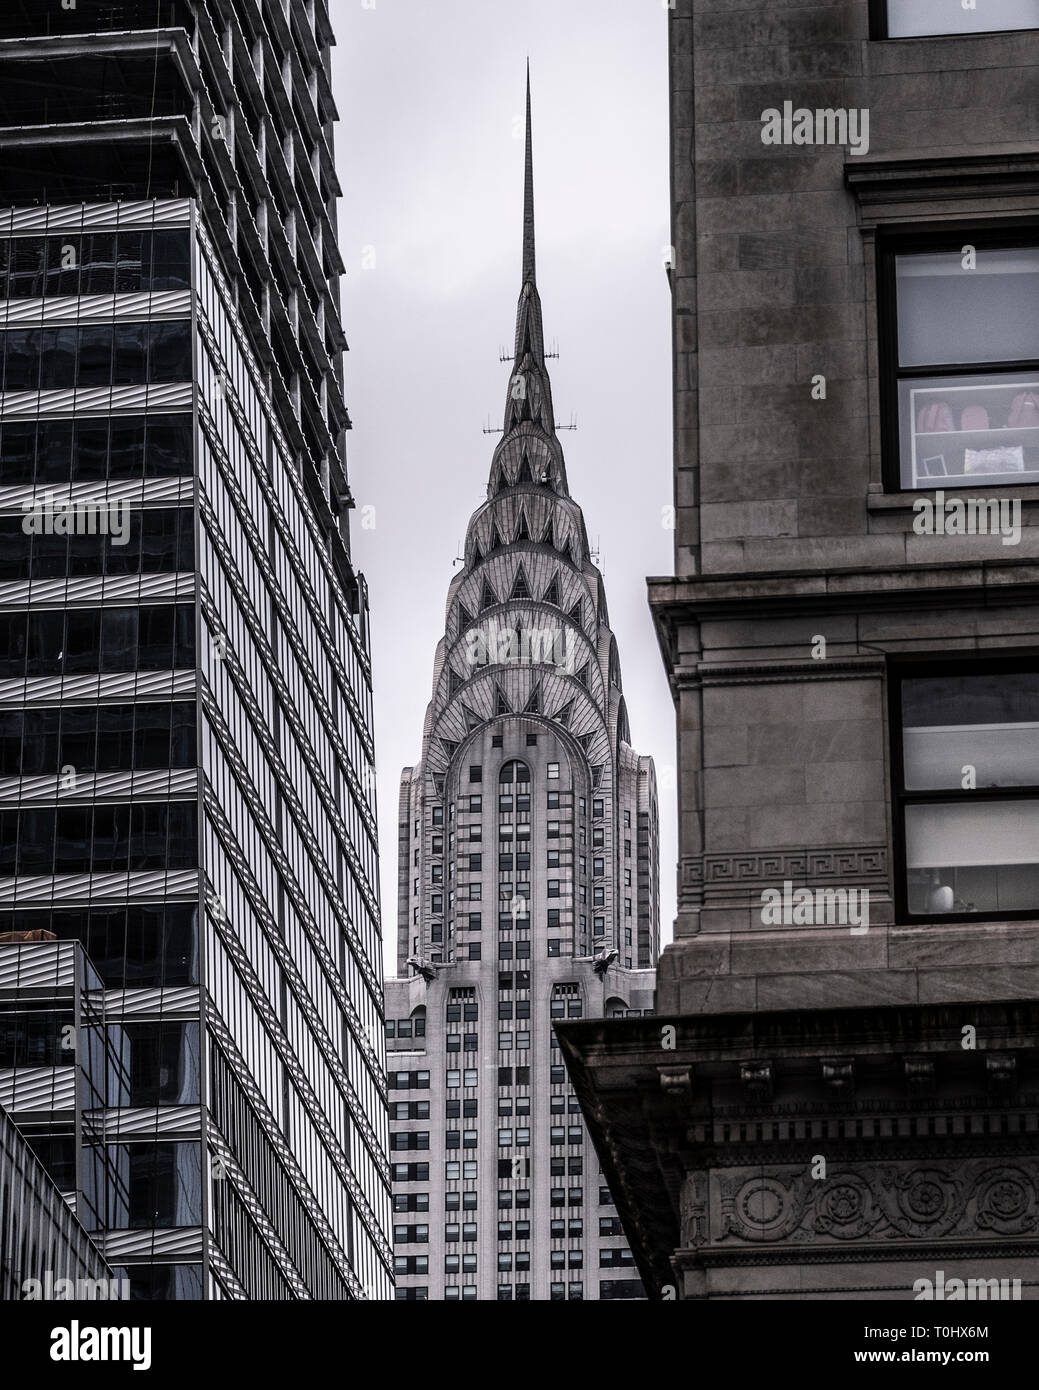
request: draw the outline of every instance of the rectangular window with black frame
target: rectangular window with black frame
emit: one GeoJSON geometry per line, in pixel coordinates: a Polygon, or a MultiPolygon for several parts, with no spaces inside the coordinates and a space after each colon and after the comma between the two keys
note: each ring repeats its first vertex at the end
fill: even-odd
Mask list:
{"type": "Polygon", "coordinates": [[[949,233],[915,233],[880,239],[879,279],[883,430],[886,486],[888,490],[1034,484],[1039,481],[1039,230],[1015,234],[962,230],[949,233]]]}
{"type": "Polygon", "coordinates": [[[1039,912],[1039,659],[979,661],[974,670],[962,663],[907,667],[892,673],[892,724],[895,734],[896,847],[899,860],[899,920],[1019,919],[1039,912]]]}
{"type": "Polygon", "coordinates": [[[894,39],[924,36],[966,35],[1039,28],[1039,0],[985,0],[980,4],[957,3],[953,0],[871,0],[871,36],[875,39],[894,39]]]}

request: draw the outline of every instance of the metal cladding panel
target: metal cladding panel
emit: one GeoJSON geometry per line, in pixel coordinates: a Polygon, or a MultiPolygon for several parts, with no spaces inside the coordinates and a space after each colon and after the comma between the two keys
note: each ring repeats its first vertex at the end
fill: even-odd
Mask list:
{"type": "Polygon", "coordinates": [[[0,906],[25,906],[31,903],[46,904],[56,901],[90,900],[93,904],[108,898],[119,904],[131,899],[153,899],[194,896],[198,893],[198,870],[180,870],[168,872],[157,870],[126,873],[73,874],[52,876],[23,876],[16,878],[0,878],[0,906]]]}
{"type": "Polygon", "coordinates": [[[76,983],[76,942],[40,942],[0,943],[0,991],[42,988],[74,990],[76,983]]]}
{"type": "Polygon", "coordinates": [[[106,1110],[103,1116],[103,1134],[106,1142],[113,1142],[126,1138],[141,1137],[151,1139],[162,1136],[184,1139],[199,1139],[201,1132],[201,1109],[197,1106],[161,1106],[106,1110]]]}
{"type": "Polygon", "coordinates": [[[135,699],[193,698],[196,692],[194,668],[172,673],[166,671],[115,673],[100,675],[34,677],[0,681],[0,705],[22,705],[36,701],[42,702],[135,699]]]}
{"type": "Polygon", "coordinates": [[[19,580],[0,584],[0,608],[52,607],[91,606],[104,602],[136,603],[142,601],[191,602],[195,596],[195,580],[193,574],[111,575],[72,579],[66,578],[19,580]]]}
{"type": "Polygon", "coordinates": [[[0,1106],[15,1116],[36,1112],[75,1111],[78,1069],[72,1065],[63,1067],[24,1067],[0,1070],[0,1106]]]}
{"type": "Polygon", "coordinates": [[[186,1260],[198,1260],[202,1258],[203,1248],[203,1231],[200,1227],[163,1229],[150,1227],[145,1229],[112,1232],[98,1239],[107,1260],[113,1264],[178,1256],[186,1260]]]}
{"type": "Polygon", "coordinates": [[[9,392],[0,396],[0,418],[17,417],[63,416],[87,414],[141,413],[147,411],[191,410],[193,396],[192,383],[169,383],[54,390],[9,392]]]}
{"type": "Polygon", "coordinates": [[[5,300],[0,307],[0,329],[29,324],[55,325],[98,322],[176,319],[181,320],[191,317],[191,291],[162,291],[78,296],[29,297],[5,300]]]}
{"type": "Polygon", "coordinates": [[[197,771],[193,768],[172,771],[113,772],[94,775],[77,774],[76,786],[57,789],[54,775],[20,778],[0,778],[0,803],[53,803],[59,794],[62,804],[112,799],[146,798],[179,799],[195,796],[197,789],[197,771]]]}
{"type": "Polygon", "coordinates": [[[10,512],[26,509],[25,505],[38,499],[41,491],[49,492],[56,501],[75,500],[82,498],[96,498],[102,489],[106,501],[120,501],[132,506],[189,505],[193,504],[193,483],[191,479],[179,478],[158,478],[154,479],[133,479],[122,481],[110,479],[106,482],[81,482],[37,486],[18,485],[0,486],[0,511],[10,512]]]}
{"type": "Polygon", "coordinates": [[[88,230],[143,229],[158,227],[186,226],[190,224],[192,199],[168,199],[99,204],[76,204],[0,210],[0,236],[7,236],[81,229],[88,230]]]}

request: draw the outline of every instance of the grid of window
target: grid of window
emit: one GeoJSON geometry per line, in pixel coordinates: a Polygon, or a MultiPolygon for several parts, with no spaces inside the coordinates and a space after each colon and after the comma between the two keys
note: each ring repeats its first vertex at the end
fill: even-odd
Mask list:
{"type": "Polygon", "coordinates": [[[0,679],[67,674],[191,668],[195,663],[194,607],[190,604],[137,607],[111,607],[87,609],[39,609],[0,613],[0,679]]]}
{"type": "Polygon", "coordinates": [[[137,704],[37,707],[0,711],[0,776],[53,775],[70,768],[78,775],[84,773],[194,767],[196,760],[196,707],[194,702],[142,703],[137,704]]]}
{"type": "Polygon", "coordinates": [[[190,234],[185,228],[83,233],[73,229],[59,236],[26,236],[0,241],[0,299],[53,296],[68,296],[169,291],[190,289],[190,234]]]}
{"type": "Polygon", "coordinates": [[[191,415],[158,415],[71,419],[7,420],[0,431],[0,486],[18,486],[115,481],[137,478],[190,477],[195,463],[191,415]]]}
{"type": "Polygon", "coordinates": [[[3,358],[3,385],[4,393],[83,389],[121,385],[187,382],[191,380],[191,330],[189,322],[83,323],[69,326],[9,329],[0,333],[0,354],[3,358]]]}

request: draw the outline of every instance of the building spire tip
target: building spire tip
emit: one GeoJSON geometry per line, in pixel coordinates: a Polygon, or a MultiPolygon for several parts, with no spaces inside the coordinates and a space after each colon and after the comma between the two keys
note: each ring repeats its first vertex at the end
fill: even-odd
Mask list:
{"type": "Polygon", "coordinates": [[[525,170],[523,232],[523,284],[535,282],[535,246],[533,192],[531,100],[529,55],[527,61],[525,170]]]}

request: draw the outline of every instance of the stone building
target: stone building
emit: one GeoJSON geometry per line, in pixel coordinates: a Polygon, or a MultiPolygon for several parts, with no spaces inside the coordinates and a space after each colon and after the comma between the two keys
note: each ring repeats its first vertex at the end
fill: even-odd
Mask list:
{"type": "Polygon", "coordinates": [[[659,934],[657,806],[653,763],[631,749],[617,646],[610,628],[602,577],[591,559],[582,511],[569,495],[563,453],[556,433],[536,280],[530,111],[528,84],[522,281],[503,435],[493,455],[487,499],[469,521],[463,566],[449,587],[445,636],[438,646],[420,763],[402,772],[400,802],[398,978],[386,986],[397,1298],[533,1300],[641,1297],[642,1291],[565,1072],[552,1029],[557,1019],[650,1013],[659,934]]]}
{"type": "Polygon", "coordinates": [[[679,0],[671,15],[676,576],[650,580],[650,596],[679,717],[680,850],[677,936],[660,961],[655,1022],[565,1025],[564,1046],[646,1282],[684,1297],[912,1297],[915,1280],[958,1275],[1023,1279],[1023,1297],[1034,1298],[1039,1181],[1035,1047],[1039,968],[1039,164],[1035,142],[1039,39],[1034,6],[997,0],[970,9],[897,0],[841,0],[813,9],[679,0]]]}

